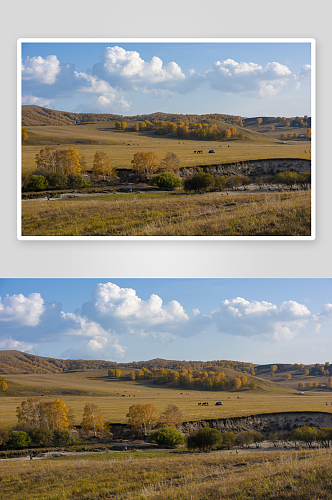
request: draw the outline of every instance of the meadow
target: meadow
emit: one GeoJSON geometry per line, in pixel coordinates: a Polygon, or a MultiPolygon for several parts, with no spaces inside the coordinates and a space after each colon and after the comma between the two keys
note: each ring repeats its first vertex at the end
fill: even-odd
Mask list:
{"type": "Polygon", "coordinates": [[[92,197],[88,196],[70,199],[22,201],[22,236],[203,236],[307,236],[311,234],[311,191],[295,191],[293,192],[264,192],[260,193],[240,192],[217,192],[201,194],[174,193],[170,192],[158,193],[113,194],[108,196],[92,197]]]}
{"type": "MultiPolygon", "coordinates": [[[[226,499],[231,500],[262,499],[322,500],[331,498],[332,492],[331,467],[331,449],[246,449],[216,450],[209,453],[190,452],[186,448],[142,450],[129,447],[128,451],[115,451],[109,442],[100,453],[90,444],[90,453],[82,454],[74,450],[70,456],[55,455],[51,458],[28,459],[29,450],[19,458],[0,460],[1,500],[97,500],[106,499],[129,500],[211,500],[226,499]]],[[[330,412],[332,399],[331,393],[324,390],[307,391],[303,395],[293,387],[298,379],[304,381],[315,378],[298,374],[292,375],[292,387],[285,380],[285,374],[277,374],[278,381],[247,374],[248,381],[255,380],[258,389],[250,390],[244,386],[241,390],[218,391],[198,391],[157,385],[151,380],[129,380],[128,376],[131,369],[124,367],[120,379],[110,378],[106,368],[57,373],[7,373],[8,389],[0,396],[0,420],[2,429],[13,427],[17,422],[15,409],[23,400],[33,397],[48,400],[60,399],[73,408],[76,426],[80,424],[86,402],[97,404],[103,416],[104,422],[127,424],[126,414],[132,404],[151,404],[157,408],[159,415],[170,404],[176,405],[182,413],[184,421],[207,420],[215,418],[237,417],[263,413],[294,411],[311,411],[330,412]],[[203,401],[209,402],[209,406],[203,407],[197,404],[203,401]],[[215,406],[216,401],[222,401],[224,406],[215,406]]],[[[225,373],[228,378],[240,373],[226,367],[225,373]]]]}
{"type": "MultiPolygon", "coordinates": [[[[130,406],[134,404],[151,404],[157,408],[160,415],[170,403],[176,405],[182,413],[183,421],[244,416],[256,414],[289,411],[314,411],[331,412],[332,395],[327,391],[308,391],[302,395],[293,388],[261,378],[248,376],[248,381],[255,380],[258,386],[256,390],[242,389],[238,391],[203,391],[189,390],[157,385],[152,381],[117,379],[108,378],[106,368],[79,372],[51,374],[11,374],[5,375],[8,382],[8,389],[0,396],[0,420],[3,427],[11,427],[17,423],[16,408],[22,401],[32,397],[49,400],[59,398],[67,405],[73,408],[76,424],[80,424],[85,404],[92,402],[98,405],[105,422],[120,423],[127,423],[127,414],[130,406]],[[208,401],[210,406],[198,406],[198,402],[208,401]],[[216,401],[223,401],[223,406],[215,406],[216,401]]],[[[237,372],[225,369],[226,376],[237,376],[237,372]]]]}
{"type": "Polygon", "coordinates": [[[21,462],[2,461],[0,470],[1,496],[2,500],[78,500],[88,499],[147,500],[209,500],[226,499],[230,500],[261,499],[323,500],[331,498],[332,492],[331,467],[331,449],[322,450],[275,452],[261,452],[257,453],[242,451],[238,454],[224,451],[205,454],[170,452],[149,453],[145,452],[110,453],[85,457],[61,458],[49,460],[19,461],[21,462]]]}
{"type": "MultiPolygon", "coordinates": [[[[108,197],[79,197],[75,199],[57,200],[51,203],[44,201],[24,201],[22,207],[22,236],[222,236],[309,236],[311,232],[311,201],[309,192],[293,192],[281,194],[277,192],[253,193],[232,192],[225,200],[226,192],[195,195],[178,190],[173,193],[142,193],[129,197],[125,194],[113,194],[108,197]]],[[[36,170],[35,155],[47,146],[62,149],[74,148],[85,157],[87,171],[91,169],[96,151],[102,151],[107,154],[112,166],[119,170],[132,167],[131,162],[136,152],[152,152],[157,155],[160,161],[169,153],[174,153],[178,159],[180,167],[197,167],[201,165],[215,165],[249,160],[293,158],[310,160],[310,141],[303,139],[280,141],[280,131],[272,131],[263,126],[262,133],[250,128],[238,129],[245,133],[245,138],[241,140],[235,138],[225,141],[191,140],[180,137],[162,136],[149,132],[133,132],[114,128],[112,121],[67,126],[39,125],[26,127],[28,137],[22,148],[22,173],[30,175],[36,170]],[[203,150],[202,154],[195,154],[195,150],[203,150]],[[209,150],[214,150],[215,154],[209,154],[209,150]]],[[[218,121],[218,126],[222,128],[229,125],[218,121]]]]}
{"type": "Polygon", "coordinates": [[[154,135],[150,133],[115,130],[113,125],[106,122],[79,126],[26,126],[29,138],[22,148],[22,173],[30,173],[36,169],[35,156],[45,146],[50,145],[58,149],[67,149],[72,147],[85,157],[88,166],[92,166],[94,155],[97,150],[103,150],[108,155],[112,166],[118,169],[125,168],[131,168],[131,161],[136,152],[151,151],[158,155],[160,161],[169,152],[174,152],[179,159],[181,167],[190,167],[198,165],[203,165],[229,163],[240,161],[271,158],[295,158],[310,159],[310,142],[303,140],[288,140],[286,144],[277,139],[274,132],[259,133],[246,131],[247,137],[243,140],[230,140],[225,142],[188,140],[182,138],[154,135]],[[203,150],[203,154],[198,155],[193,152],[197,150],[203,150]],[[212,148],[217,152],[211,155],[207,152],[212,148]]]}

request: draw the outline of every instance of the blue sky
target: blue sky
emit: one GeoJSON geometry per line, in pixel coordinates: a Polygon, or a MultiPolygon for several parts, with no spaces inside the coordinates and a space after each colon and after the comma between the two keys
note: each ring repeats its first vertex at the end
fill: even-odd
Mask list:
{"type": "Polygon", "coordinates": [[[332,351],[330,339],[332,320],[332,279],[180,279],[138,279],[26,279],[0,279],[0,349],[15,349],[45,356],[64,358],[104,359],[125,362],[155,358],[197,360],[230,359],[257,363],[294,362],[310,363],[332,361],[332,351]]]}
{"type": "Polygon", "coordinates": [[[65,43],[29,42],[22,42],[22,103],[40,105],[54,109],[76,112],[91,112],[133,115],[156,112],[204,114],[209,113],[221,113],[245,116],[296,116],[311,115],[310,91],[311,85],[311,44],[302,42],[236,43],[194,43],[183,42],[177,43],[133,43],[112,42],[106,43],[65,43]]]}

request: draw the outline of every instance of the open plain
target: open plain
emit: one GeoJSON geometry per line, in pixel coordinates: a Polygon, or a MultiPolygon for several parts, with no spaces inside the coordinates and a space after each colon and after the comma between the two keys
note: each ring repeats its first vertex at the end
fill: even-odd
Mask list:
{"type": "MultiPolygon", "coordinates": [[[[303,133],[295,139],[280,140],[280,130],[293,134],[297,127],[284,127],[272,131],[268,125],[262,126],[260,131],[255,130],[255,126],[237,127],[237,132],[243,135],[243,139],[233,137],[227,140],[198,140],[168,135],[159,135],[154,131],[134,131],[135,121],[129,122],[126,130],[116,129],[114,120],[102,122],[60,126],[48,125],[26,126],[27,137],[22,146],[22,176],[29,176],[36,171],[36,156],[43,148],[50,147],[61,150],[72,148],[85,158],[85,164],[82,173],[86,182],[89,178],[96,152],[102,151],[118,174],[119,179],[90,183],[90,188],[56,191],[53,196],[51,191],[37,194],[43,199],[37,202],[23,201],[21,235],[26,236],[65,236],[96,237],[133,236],[199,236],[308,236],[312,235],[311,218],[312,201],[309,190],[302,191],[285,189],[286,193],[280,193],[280,185],[271,187],[270,182],[274,175],[283,170],[310,171],[311,149],[310,143],[303,133]],[[123,186],[124,177],[121,171],[132,172],[132,162],[136,153],[152,153],[159,163],[169,154],[175,155],[183,178],[203,168],[216,177],[224,164],[232,175],[249,175],[251,185],[242,190],[228,188],[217,191],[212,189],[203,194],[190,193],[178,188],[171,192],[163,192],[157,188],[150,192],[151,186],[137,181],[123,186]],[[262,160],[277,161],[281,164],[263,170],[258,162],[262,160]],[[255,184],[257,177],[265,175],[265,189],[255,184]],[[304,160],[307,165],[298,169],[298,163],[304,160]],[[98,192],[104,195],[100,199],[94,195],[98,192]],[[247,162],[254,162],[249,168],[245,166],[247,162]],[[133,191],[132,196],[127,195],[130,187],[133,191]]],[[[222,131],[230,124],[219,120],[206,120],[222,131]]]]}
{"type": "MultiPolygon", "coordinates": [[[[183,421],[189,421],[219,418],[227,418],[266,413],[294,411],[313,411],[332,412],[332,393],[321,391],[308,391],[302,395],[299,391],[292,387],[288,388],[284,384],[271,382],[262,378],[248,376],[248,380],[255,380],[259,387],[254,391],[246,389],[238,391],[199,391],[168,387],[156,385],[153,381],[113,379],[107,376],[107,370],[101,369],[69,373],[49,374],[14,374],[6,375],[8,383],[8,390],[0,396],[0,421],[8,427],[17,424],[16,408],[22,400],[32,397],[51,399],[60,398],[67,405],[73,408],[76,424],[81,422],[84,407],[87,402],[93,402],[98,405],[105,421],[123,424],[127,422],[126,416],[131,405],[152,403],[160,413],[170,404],[176,405],[183,415],[183,421]],[[203,407],[197,404],[203,401],[209,402],[209,406],[203,407]],[[214,404],[218,401],[223,401],[223,406],[219,407],[214,404]]],[[[236,372],[229,371],[230,376],[235,376],[236,372]]]]}

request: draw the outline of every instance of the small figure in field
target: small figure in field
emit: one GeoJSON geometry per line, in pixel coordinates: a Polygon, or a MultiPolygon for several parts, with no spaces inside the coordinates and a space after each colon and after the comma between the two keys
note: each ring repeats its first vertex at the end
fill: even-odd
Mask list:
{"type": "Polygon", "coordinates": [[[132,188],[130,188],[130,193],[132,193],[132,188]]]}
{"type": "Polygon", "coordinates": [[[30,454],[30,461],[33,460],[33,456],[34,455],[30,454]]]}

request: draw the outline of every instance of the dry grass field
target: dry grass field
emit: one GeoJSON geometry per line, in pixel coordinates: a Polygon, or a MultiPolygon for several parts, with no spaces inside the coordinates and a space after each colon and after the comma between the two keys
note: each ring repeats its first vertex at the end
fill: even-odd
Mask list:
{"type": "Polygon", "coordinates": [[[49,201],[44,200],[22,201],[22,236],[203,236],[307,236],[311,234],[311,196],[309,191],[281,192],[266,193],[208,193],[204,194],[164,193],[118,194],[99,197],[90,197],[49,201]]]}
{"type": "Polygon", "coordinates": [[[247,499],[264,500],[274,499],[311,500],[321,500],[330,499],[332,494],[331,465],[331,449],[326,450],[273,452],[264,452],[256,453],[241,451],[238,455],[233,452],[216,452],[204,454],[170,452],[110,453],[85,457],[61,458],[44,461],[22,461],[18,462],[2,461],[0,470],[1,496],[2,500],[92,500],[106,499],[129,500],[243,500],[247,499]]]}
{"type": "MultiPolygon", "coordinates": [[[[331,449],[279,450],[245,449],[217,450],[210,453],[192,453],[182,447],[172,450],[145,450],[112,451],[82,455],[75,452],[71,455],[45,459],[28,460],[24,457],[0,461],[1,500],[100,500],[104,499],[131,500],[253,500],[259,499],[326,500],[332,497],[331,462],[331,449]]],[[[223,391],[217,392],[168,388],[145,380],[131,381],[126,378],[131,368],[122,368],[124,377],[118,380],[108,377],[106,368],[83,371],[39,374],[29,373],[9,373],[5,375],[8,382],[8,390],[0,396],[0,419],[2,428],[14,426],[17,422],[15,409],[23,400],[32,397],[49,400],[57,397],[73,408],[77,425],[81,422],[84,407],[87,402],[98,404],[105,422],[127,423],[126,415],[131,404],[153,404],[160,413],[170,404],[175,404],[182,412],[184,421],[243,416],[262,413],[290,411],[331,411],[332,392],[308,391],[303,395],[286,385],[283,374],[278,374],[278,381],[248,375],[248,381],[255,380],[258,386],[256,390],[223,391]],[[202,401],[210,402],[208,407],[197,406],[202,401]],[[215,401],[223,401],[223,406],[215,406],[215,401]]],[[[226,377],[235,376],[239,372],[225,368],[226,377]]]]}
{"type": "MultiPolygon", "coordinates": [[[[255,380],[258,386],[256,390],[245,389],[238,391],[200,391],[170,388],[154,384],[153,381],[131,381],[123,379],[118,380],[109,378],[105,369],[78,372],[53,374],[7,374],[8,390],[0,397],[0,420],[3,426],[9,427],[17,423],[15,409],[22,401],[30,397],[38,397],[42,399],[53,399],[57,397],[73,408],[77,424],[81,423],[84,407],[87,402],[92,402],[98,404],[105,421],[116,423],[126,423],[129,407],[134,404],[153,404],[160,414],[170,404],[174,404],[182,411],[184,421],[243,416],[262,413],[289,411],[331,411],[332,392],[307,391],[303,396],[297,391],[276,383],[255,377],[248,376],[248,381],[255,380]],[[204,401],[210,402],[208,407],[202,407],[197,404],[204,401]],[[223,401],[223,407],[215,407],[215,401],[223,401]]],[[[235,376],[236,372],[225,370],[226,376],[235,376]]]]}
{"type": "Polygon", "coordinates": [[[42,149],[49,144],[58,149],[67,149],[72,146],[85,156],[88,167],[92,166],[94,154],[98,150],[102,150],[107,153],[113,167],[119,168],[131,168],[131,161],[136,152],[151,151],[158,155],[160,161],[169,152],[175,153],[179,159],[181,167],[201,165],[229,163],[240,161],[271,158],[297,158],[310,159],[310,142],[303,140],[290,140],[285,144],[268,133],[264,135],[257,132],[246,132],[247,138],[243,140],[231,140],[222,142],[214,141],[206,141],[184,140],[180,138],[165,137],[142,132],[137,133],[116,130],[106,122],[79,126],[34,126],[26,127],[29,137],[29,142],[22,147],[22,169],[24,173],[30,173],[36,169],[35,156],[42,149]],[[203,150],[203,154],[194,154],[194,150],[203,150]],[[211,155],[207,152],[212,148],[217,152],[211,155]]]}
{"type": "MultiPolygon", "coordinates": [[[[48,203],[44,201],[23,202],[22,236],[235,236],[309,236],[311,232],[310,214],[311,210],[310,194],[301,192],[281,195],[277,193],[233,194],[226,200],[224,196],[216,193],[201,195],[185,195],[181,191],[182,196],[177,196],[172,193],[139,194],[129,198],[125,195],[89,199],[79,198],[48,203]]],[[[147,132],[131,132],[115,129],[112,122],[101,122],[93,124],[61,126],[27,126],[28,139],[22,148],[22,171],[26,174],[32,173],[36,168],[35,155],[48,145],[61,149],[72,147],[85,157],[88,170],[92,168],[95,152],[99,150],[106,152],[113,168],[130,168],[135,153],[153,151],[161,161],[169,152],[175,153],[179,160],[180,167],[194,167],[202,165],[213,165],[249,160],[280,158],[310,159],[310,143],[306,140],[288,140],[285,144],[266,129],[264,135],[254,130],[242,129],[246,136],[244,140],[232,139],[225,141],[204,141],[188,140],[177,137],[162,136],[147,132]],[[203,154],[194,154],[195,150],[202,150],[203,154]],[[215,154],[209,154],[210,149],[215,150],[215,154]]]]}

